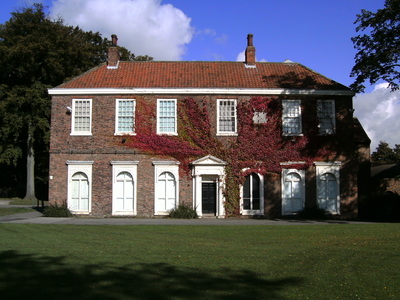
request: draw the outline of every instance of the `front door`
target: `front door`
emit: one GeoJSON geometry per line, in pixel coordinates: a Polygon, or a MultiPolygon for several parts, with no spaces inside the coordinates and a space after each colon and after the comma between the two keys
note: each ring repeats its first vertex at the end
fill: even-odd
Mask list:
{"type": "Polygon", "coordinates": [[[205,214],[211,214],[215,215],[216,211],[216,182],[203,182],[202,185],[202,213],[205,214]]]}

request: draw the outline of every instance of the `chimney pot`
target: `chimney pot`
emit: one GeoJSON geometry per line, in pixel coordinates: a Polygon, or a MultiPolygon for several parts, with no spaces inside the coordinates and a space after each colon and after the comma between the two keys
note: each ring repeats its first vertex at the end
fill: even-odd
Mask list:
{"type": "Polygon", "coordinates": [[[248,46],[253,46],[253,34],[248,34],[247,38],[248,42],[248,46]]]}
{"type": "Polygon", "coordinates": [[[253,45],[253,34],[248,34],[247,39],[247,47],[245,51],[245,61],[246,65],[253,66],[255,67],[255,63],[256,59],[255,58],[255,48],[253,45]]]}
{"type": "Polygon", "coordinates": [[[118,38],[116,34],[112,34],[111,36],[112,40],[112,46],[117,46],[117,44],[118,38]]]}

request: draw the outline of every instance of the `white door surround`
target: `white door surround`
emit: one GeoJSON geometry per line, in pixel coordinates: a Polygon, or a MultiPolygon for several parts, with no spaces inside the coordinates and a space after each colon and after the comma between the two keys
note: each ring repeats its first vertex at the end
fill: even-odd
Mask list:
{"type": "Polygon", "coordinates": [[[224,202],[225,200],[222,192],[225,181],[225,167],[227,164],[226,162],[211,155],[206,156],[192,162],[193,190],[193,207],[196,211],[199,217],[203,217],[202,198],[202,182],[210,182],[211,178],[216,184],[216,199],[215,216],[221,218],[225,217],[224,202]]]}

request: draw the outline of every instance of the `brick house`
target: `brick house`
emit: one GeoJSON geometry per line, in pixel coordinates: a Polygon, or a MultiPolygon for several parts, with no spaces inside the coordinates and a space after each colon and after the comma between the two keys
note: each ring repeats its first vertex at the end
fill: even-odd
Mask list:
{"type": "Polygon", "coordinates": [[[353,116],[352,98],[354,94],[350,89],[300,64],[287,61],[282,63],[256,62],[252,35],[248,35],[245,62],[208,62],[168,61],[124,62],[119,60],[116,35],[110,48],[108,63],[97,67],[49,91],[52,96],[49,203],[66,203],[74,213],[101,216],[151,216],[164,215],[179,204],[185,204],[195,208],[200,216],[256,215],[270,217],[293,214],[307,207],[320,207],[331,213],[347,217],[357,215],[360,184],[368,174],[369,152],[369,140],[358,121],[353,116]]]}

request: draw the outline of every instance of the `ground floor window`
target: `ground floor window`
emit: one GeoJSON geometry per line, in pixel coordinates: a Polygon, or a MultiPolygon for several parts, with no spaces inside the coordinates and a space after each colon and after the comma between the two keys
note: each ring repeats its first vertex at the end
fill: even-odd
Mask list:
{"type": "Polygon", "coordinates": [[[305,196],[305,174],[304,170],[288,169],[283,169],[282,176],[282,214],[285,215],[295,213],[300,211],[304,208],[305,196]]]}
{"type": "Polygon", "coordinates": [[[163,172],[158,178],[157,186],[156,189],[157,193],[156,204],[156,211],[161,212],[168,212],[176,207],[176,182],[175,178],[173,174],[169,172],[163,172]]]}
{"type": "Polygon", "coordinates": [[[317,199],[318,207],[332,213],[339,214],[340,212],[340,186],[339,179],[340,167],[340,163],[316,163],[317,183],[317,199]]]}
{"type": "Polygon", "coordinates": [[[70,210],[74,213],[90,213],[91,209],[91,194],[92,172],[92,166],[93,162],[73,161],[67,161],[68,169],[68,186],[67,205],[70,210]]]}
{"type": "Polygon", "coordinates": [[[137,167],[138,161],[112,161],[111,163],[113,167],[113,188],[112,211],[112,215],[137,215],[136,205],[137,167]]]}
{"type": "Polygon", "coordinates": [[[255,173],[250,173],[252,174],[247,175],[244,183],[241,190],[242,197],[241,198],[242,202],[241,209],[242,214],[247,215],[258,214],[262,214],[263,210],[263,178],[259,175],[255,173]]]}
{"type": "Polygon", "coordinates": [[[179,162],[169,161],[156,161],[152,163],[155,167],[155,198],[154,209],[156,215],[164,215],[168,214],[170,210],[176,208],[179,202],[178,196],[179,186],[178,188],[179,176],[179,162]]]}
{"type": "Polygon", "coordinates": [[[78,211],[89,211],[89,183],[88,178],[86,174],[82,172],[78,172],[72,175],[71,181],[72,189],[70,205],[71,210],[78,211]]]}

